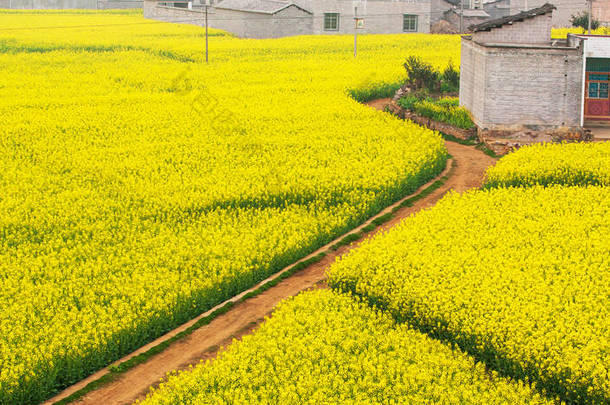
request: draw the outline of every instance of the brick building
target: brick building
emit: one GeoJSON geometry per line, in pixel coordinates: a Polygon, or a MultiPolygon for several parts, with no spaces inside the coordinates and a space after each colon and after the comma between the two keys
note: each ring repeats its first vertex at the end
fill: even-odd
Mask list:
{"type": "MultiPolygon", "coordinates": [[[[355,6],[359,17],[364,18],[364,26],[359,29],[359,33],[426,33],[430,31],[430,14],[431,0],[381,0],[361,1],[339,0],[213,0],[208,13],[209,26],[231,32],[242,38],[276,38],[297,35],[355,33],[355,6]]],[[[156,0],[144,0],[144,17],[163,21],[189,23],[204,26],[202,0],[160,3],[156,0]]]]}
{"type": "Polygon", "coordinates": [[[566,40],[551,40],[553,4],[546,4],[541,7],[514,15],[490,21],[471,27],[472,35],[462,37],[460,95],[460,103],[471,112],[473,120],[481,130],[506,131],[517,131],[525,129],[547,129],[568,130],[582,127],[586,120],[610,120],[610,37],[578,35],[569,35],[566,40]]]}

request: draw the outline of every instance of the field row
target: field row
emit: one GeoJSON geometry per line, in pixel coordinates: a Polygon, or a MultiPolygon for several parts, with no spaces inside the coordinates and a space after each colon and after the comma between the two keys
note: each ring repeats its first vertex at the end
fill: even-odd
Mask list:
{"type": "Polygon", "coordinates": [[[513,382],[486,371],[484,366],[458,350],[454,350],[404,325],[399,325],[388,315],[373,309],[349,296],[319,290],[302,294],[297,297],[283,302],[270,318],[252,335],[245,336],[241,342],[233,344],[214,362],[201,365],[170,379],[144,401],[144,405],[179,404],[285,404],[289,403],[310,404],[324,403],[359,404],[440,403],[453,404],[550,404],[527,385],[513,382]]]}
{"type": "Polygon", "coordinates": [[[606,164],[608,144],[568,144],[527,147],[503,158],[488,171],[488,189],[447,196],[433,208],[420,213],[358,247],[331,266],[328,283],[336,291],[307,293],[284,303],[257,332],[230,346],[218,359],[172,377],[148,397],[144,404],[263,402],[420,403],[606,403],[610,401],[610,282],[610,188],[595,185],[606,182],[610,169],[606,164]],[[524,187],[494,188],[499,178],[507,185],[524,187]]]}

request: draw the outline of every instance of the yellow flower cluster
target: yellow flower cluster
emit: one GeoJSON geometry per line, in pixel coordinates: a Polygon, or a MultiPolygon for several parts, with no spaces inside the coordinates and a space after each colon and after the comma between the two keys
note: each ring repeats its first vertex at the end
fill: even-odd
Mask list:
{"type": "Polygon", "coordinates": [[[581,185],[599,185],[610,186],[610,143],[575,143],[557,144],[547,143],[527,146],[505,156],[494,166],[487,170],[485,188],[498,187],[525,186],[559,184],[576,186],[581,185]]]}
{"type": "MultiPolygon", "coordinates": [[[[584,34],[588,31],[580,27],[573,27],[569,28],[552,28],[552,38],[556,38],[558,39],[567,37],[568,33],[577,34],[584,34]]],[[[592,35],[610,35],[610,28],[602,26],[592,31],[592,35]]]]}
{"type": "Polygon", "coordinates": [[[337,294],[326,289],[305,293],[283,302],[273,314],[254,334],[245,336],[241,342],[235,342],[214,361],[204,363],[171,377],[143,401],[143,405],[182,404],[478,404],[550,404],[527,385],[499,377],[495,372],[487,372],[483,364],[475,362],[472,358],[404,325],[398,325],[387,315],[373,309],[349,296],[337,294]]]}
{"type": "Polygon", "coordinates": [[[610,187],[537,187],[528,188],[504,188],[450,195],[433,208],[408,219],[388,233],[376,237],[343,258],[330,269],[330,285],[337,290],[352,292],[389,311],[398,319],[454,343],[483,360],[491,367],[520,379],[538,382],[541,387],[572,403],[608,403],[610,399],[610,229],[610,187]]]}
{"type": "Polygon", "coordinates": [[[457,60],[458,38],[449,36],[362,36],[358,60],[352,57],[350,36],[306,37],[253,41],[218,35],[210,40],[211,64],[202,63],[204,44],[201,28],[152,22],[130,12],[0,12],[0,19],[0,255],[0,403],[37,402],[262,279],[341,233],[442,171],[448,157],[441,138],[433,132],[364,107],[347,96],[348,90],[381,82],[394,83],[401,77],[401,61],[411,53],[443,67],[450,56],[457,60]]]}

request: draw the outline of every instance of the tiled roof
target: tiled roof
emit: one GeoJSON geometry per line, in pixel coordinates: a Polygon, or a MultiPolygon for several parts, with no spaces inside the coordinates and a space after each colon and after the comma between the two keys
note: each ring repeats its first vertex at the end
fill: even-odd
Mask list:
{"type": "Polygon", "coordinates": [[[311,12],[296,4],[291,2],[270,0],[221,0],[215,7],[219,9],[225,9],[258,13],[269,14],[274,14],[284,9],[293,5],[311,14],[311,12]]]}
{"type": "Polygon", "coordinates": [[[483,31],[488,31],[494,28],[498,28],[504,25],[533,18],[537,16],[546,14],[551,12],[557,8],[550,3],[546,3],[541,7],[521,12],[521,13],[492,20],[484,22],[480,24],[470,26],[469,28],[472,32],[483,31]]]}

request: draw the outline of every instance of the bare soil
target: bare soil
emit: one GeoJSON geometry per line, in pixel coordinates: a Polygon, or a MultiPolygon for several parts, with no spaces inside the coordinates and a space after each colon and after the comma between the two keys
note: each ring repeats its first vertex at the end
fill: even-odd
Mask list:
{"type": "MultiPolygon", "coordinates": [[[[279,302],[304,290],[315,288],[326,288],[326,271],[336,258],[357,247],[360,240],[348,246],[344,246],[335,251],[330,251],[322,260],[287,278],[273,287],[254,297],[237,304],[229,311],[217,317],[208,324],[196,330],[191,334],[173,344],[165,350],[122,374],[119,378],[91,392],[74,403],[81,404],[109,405],[129,404],[136,400],[144,398],[151,387],[155,387],[171,370],[181,370],[207,359],[213,359],[222,348],[254,330],[272,311],[279,302]]],[[[460,192],[482,185],[485,170],[496,161],[473,147],[450,142],[445,142],[449,152],[453,157],[452,174],[444,184],[426,197],[415,202],[413,206],[400,209],[390,221],[368,234],[369,235],[392,227],[406,218],[421,210],[432,206],[446,193],[451,189],[460,192]]],[[[65,390],[45,403],[51,404],[66,397],[109,372],[106,368],[65,390]]],[[[184,329],[193,323],[195,319],[134,353],[140,353],[184,329]]],[[[382,110],[390,99],[381,99],[367,103],[371,107],[382,110]]],[[[124,361],[133,354],[119,361],[124,361]]]]}

